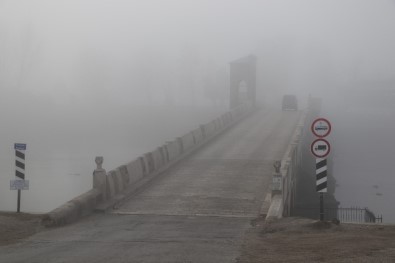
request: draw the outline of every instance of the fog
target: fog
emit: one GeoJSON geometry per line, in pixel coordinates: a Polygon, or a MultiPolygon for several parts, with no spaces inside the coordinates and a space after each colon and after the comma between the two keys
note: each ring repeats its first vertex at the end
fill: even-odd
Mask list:
{"type": "Polygon", "coordinates": [[[338,181],[337,198],[346,206],[356,205],[369,207],[375,212],[384,214],[384,221],[395,220],[391,203],[395,198],[391,191],[395,186],[391,165],[395,144],[390,135],[394,133],[395,65],[395,1],[387,0],[274,0],[270,1],[258,0],[166,0],[110,0],[39,0],[0,0],[0,120],[1,124],[0,149],[0,210],[16,210],[16,193],[9,190],[9,180],[14,178],[14,142],[27,142],[26,179],[30,179],[30,190],[23,192],[22,210],[33,212],[45,212],[90,188],[95,155],[104,155],[104,168],[110,170],[209,120],[228,109],[229,62],[249,54],[255,54],[258,59],[258,99],[262,107],[280,107],[281,96],[286,93],[296,94],[303,109],[309,94],[324,98],[323,114],[333,121],[333,152],[335,176],[338,181]]]}

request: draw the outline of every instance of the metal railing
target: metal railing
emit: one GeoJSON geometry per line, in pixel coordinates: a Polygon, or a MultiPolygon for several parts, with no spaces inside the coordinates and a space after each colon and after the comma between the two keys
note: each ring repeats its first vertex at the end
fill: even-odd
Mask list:
{"type": "MultiPolygon", "coordinates": [[[[324,207],[324,216],[325,220],[337,219],[341,222],[346,223],[382,223],[383,221],[382,215],[377,216],[371,211],[367,208],[353,207],[348,208],[340,207],[324,207]]],[[[312,208],[299,207],[295,209],[294,216],[300,216],[307,217],[317,219],[319,218],[319,207],[312,208]]]]}
{"type": "Polygon", "coordinates": [[[345,208],[339,207],[341,208],[329,209],[328,210],[329,214],[332,211],[336,213],[336,218],[341,222],[348,222],[369,223],[382,223],[382,215],[379,216],[381,217],[376,217],[376,215],[371,211],[367,208],[361,208],[357,207],[345,208]]]}

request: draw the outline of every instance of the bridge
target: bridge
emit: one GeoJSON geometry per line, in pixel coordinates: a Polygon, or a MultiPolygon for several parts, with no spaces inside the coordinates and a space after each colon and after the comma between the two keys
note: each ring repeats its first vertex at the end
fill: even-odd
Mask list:
{"type": "MultiPolygon", "coordinates": [[[[105,158],[96,157],[97,167],[93,174],[93,189],[47,214],[44,223],[49,226],[62,226],[38,233],[20,244],[0,248],[3,262],[232,262],[237,258],[243,235],[253,220],[260,218],[273,219],[291,214],[298,201],[296,190],[298,186],[296,174],[301,161],[304,131],[311,118],[317,114],[317,107],[312,100],[307,111],[286,111],[256,107],[248,98],[256,96],[254,91],[248,90],[242,95],[234,91],[230,111],[184,135],[166,143],[154,150],[111,171],[104,170],[105,158]],[[281,160],[279,173],[281,179],[279,188],[272,189],[274,162],[281,160]]],[[[254,61],[250,58],[236,62],[238,68],[242,69],[234,80],[238,84],[245,73],[243,81],[255,88],[248,79],[255,76],[239,64],[254,61]]]]}
{"type": "MultiPolygon", "coordinates": [[[[8,262],[28,262],[32,259],[42,262],[51,257],[51,262],[81,262],[157,262],[161,258],[165,262],[230,262],[236,257],[242,234],[250,225],[251,220],[267,213],[268,207],[265,212],[265,202],[270,202],[271,194],[271,185],[274,161],[282,159],[303,113],[296,111],[267,110],[263,109],[252,113],[227,130],[223,130],[209,141],[160,173],[119,203],[106,214],[98,214],[82,219],[78,223],[38,234],[29,241],[23,244],[23,248],[1,248],[2,259],[8,262]]],[[[65,220],[58,218],[54,215],[54,220],[65,220]]],[[[120,175],[119,185],[122,180],[120,175]]]]}

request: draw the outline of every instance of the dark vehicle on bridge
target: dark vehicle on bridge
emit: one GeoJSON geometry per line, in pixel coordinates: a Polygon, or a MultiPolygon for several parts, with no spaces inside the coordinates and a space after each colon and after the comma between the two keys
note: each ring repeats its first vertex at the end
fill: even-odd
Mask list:
{"type": "Polygon", "coordinates": [[[282,101],[282,110],[298,110],[297,99],[295,95],[291,95],[287,94],[289,95],[284,95],[282,101]]]}

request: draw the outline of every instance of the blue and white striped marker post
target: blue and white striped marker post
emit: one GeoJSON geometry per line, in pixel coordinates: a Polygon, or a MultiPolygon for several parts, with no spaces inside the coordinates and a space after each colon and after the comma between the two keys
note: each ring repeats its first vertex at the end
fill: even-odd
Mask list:
{"type": "MultiPolygon", "coordinates": [[[[14,144],[15,154],[15,175],[18,179],[25,180],[25,156],[26,144],[16,143],[14,144]]],[[[21,189],[18,189],[17,211],[19,214],[20,210],[21,192],[21,189]]]]}

